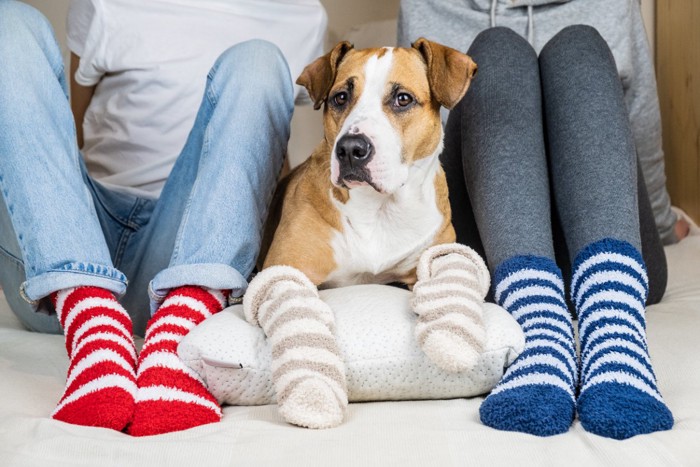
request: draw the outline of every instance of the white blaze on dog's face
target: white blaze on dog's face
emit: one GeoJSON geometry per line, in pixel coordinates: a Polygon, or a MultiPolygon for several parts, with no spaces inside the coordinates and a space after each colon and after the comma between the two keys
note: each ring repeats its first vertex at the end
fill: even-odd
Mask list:
{"type": "Polygon", "coordinates": [[[436,156],[441,149],[443,135],[439,111],[441,104],[450,108],[462,98],[477,67],[469,57],[452,49],[421,39],[411,48],[389,48],[354,50],[349,43],[338,44],[332,52],[308,66],[297,82],[307,87],[318,108],[324,100],[324,134],[330,149],[331,182],[336,186],[350,189],[354,187],[368,185],[381,193],[393,193],[405,183],[415,162],[430,156],[436,156]]]}
{"type": "MultiPolygon", "coordinates": [[[[394,61],[394,49],[386,48],[374,53],[349,58],[339,69],[338,78],[329,93],[328,106],[334,126],[340,125],[331,151],[331,180],[334,185],[349,188],[367,184],[382,192],[391,193],[404,183],[408,175],[409,158],[416,155],[413,148],[403,148],[402,121],[424,111],[415,107],[423,105],[429,93],[419,91],[429,89],[425,73],[419,74],[417,81],[411,81],[411,90],[406,86],[407,78],[400,76],[400,64],[394,61]],[[358,59],[365,62],[359,67],[354,64],[358,59]]],[[[429,124],[425,129],[422,156],[434,152],[441,139],[442,134],[439,127],[429,124]]],[[[416,63],[419,70],[422,64],[416,63]]]]}

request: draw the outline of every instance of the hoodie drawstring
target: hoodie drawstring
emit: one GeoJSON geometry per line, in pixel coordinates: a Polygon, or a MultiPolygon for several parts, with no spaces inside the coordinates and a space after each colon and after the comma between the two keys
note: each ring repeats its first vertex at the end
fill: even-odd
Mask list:
{"type": "Polygon", "coordinates": [[[496,26],[496,12],[497,0],[492,0],[492,2],[490,12],[490,20],[491,26],[492,28],[496,26]]]}
{"type": "MultiPolygon", "coordinates": [[[[527,6],[528,21],[527,34],[527,39],[530,45],[534,46],[534,28],[533,9],[533,5],[531,4],[527,6]]],[[[496,14],[497,0],[492,0],[490,11],[490,25],[492,28],[496,26],[496,14]]]]}

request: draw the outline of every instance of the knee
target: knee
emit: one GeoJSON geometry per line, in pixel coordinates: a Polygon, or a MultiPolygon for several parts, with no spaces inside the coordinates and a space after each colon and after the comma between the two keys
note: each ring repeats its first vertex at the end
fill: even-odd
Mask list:
{"type": "Polygon", "coordinates": [[[12,49],[26,48],[29,44],[30,40],[43,37],[48,34],[53,35],[52,29],[48,21],[38,10],[27,4],[12,0],[7,1],[0,1],[0,46],[0,50],[4,51],[12,49]]]}
{"type": "Polygon", "coordinates": [[[213,80],[221,80],[228,85],[246,88],[246,92],[255,93],[263,93],[267,91],[273,91],[287,97],[291,100],[292,89],[291,76],[287,63],[280,49],[275,45],[265,40],[253,39],[234,45],[222,53],[213,66],[209,76],[213,80]]]}
{"type": "Polygon", "coordinates": [[[578,24],[565,27],[554,36],[550,40],[541,51],[540,58],[544,60],[558,60],[565,56],[575,55],[582,59],[612,59],[612,54],[606,41],[594,27],[587,25],[578,24]]]}
{"type": "Polygon", "coordinates": [[[469,55],[480,55],[486,53],[496,53],[500,55],[506,54],[514,54],[536,60],[537,54],[530,44],[522,37],[511,29],[506,27],[494,27],[481,31],[475,38],[468,52],[469,55]]]}
{"type": "Polygon", "coordinates": [[[539,92],[539,68],[537,54],[531,45],[523,38],[509,28],[501,27],[494,27],[481,32],[475,39],[468,52],[479,67],[479,71],[470,91],[473,95],[484,86],[502,85],[508,87],[517,86],[530,92],[539,92]]]}
{"type": "Polygon", "coordinates": [[[54,51],[60,58],[60,52],[54,38],[53,30],[49,22],[39,11],[27,4],[11,0],[9,1],[0,1],[0,60],[5,66],[0,67],[16,73],[20,73],[14,65],[20,63],[28,63],[33,55],[45,54],[45,50],[53,46],[54,51]],[[14,66],[6,66],[9,62],[14,66]]]}
{"type": "Polygon", "coordinates": [[[485,82],[484,75],[490,75],[497,77],[511,77],[519,81],[539,82],[537,54],[533,48],[527,41],[512,30],[504,27],[495,27],[483,31],[477,35],[470,48],[468,54],[472,57],[479,67],[479,77],[475,82],[475,86],[480,80],[485,82]]]}
{"type": "Polygon", "coordinates": [[[585,25],[575,25],[564,28],[558,33],[545,45],[540,54],[540,68],[543,80],[550,83],[560,80],[568,82],[603,83],[609,83],[613,86],[619,86],[619,78],[617,66],[612,53],[605,40],[595,28],[585,25]]]}

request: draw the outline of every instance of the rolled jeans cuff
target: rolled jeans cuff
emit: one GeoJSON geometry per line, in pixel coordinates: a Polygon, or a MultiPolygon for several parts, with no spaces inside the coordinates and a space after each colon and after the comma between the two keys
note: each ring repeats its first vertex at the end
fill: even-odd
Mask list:
{"type": "Polygon", "coordinates": [[[65,264],[62,268],[49,270],[27,280],[20,286],[20,294],[24,300],[35,306],[44,298],[57,291],[69,288],[83,286],[90,286],[99,287],[111,291],[118,298],[125,293],[128,282],[126,276],[120,271],[110,266],[100,265],[92,263],[74,262],[65,264]]]}
{"type": "Polygon", "coordinates": [[[157,274],[149,284],[148,291],[150,299],[151,314],[154,314],[171,289],[187,285],[204,287],[214,289],[231,291],[230,298],[240,297],[246,290],[248,283],[239,271],[228,265],[216,263],[202,263],[200,264],[189,264],[170,267],[157,274]]]}

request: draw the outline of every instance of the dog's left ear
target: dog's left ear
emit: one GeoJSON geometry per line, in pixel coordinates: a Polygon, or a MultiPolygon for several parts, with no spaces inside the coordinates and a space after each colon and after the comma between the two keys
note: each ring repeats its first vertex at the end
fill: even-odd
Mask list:
{"type": "Polygon", "coordinates": [[[319,58],[304,68],[296,83],[305,87],[314,103],[314,110],[318,110],[326,99],[336,76],[338,66],[349,50],[353,49],[353,45],[346,41],[342,41],[335,46],[329,53],[319,58]]]}
{"type": "Polygon", "coordinates": [[[454,49],[428,40],[424,38],[420,38],[411,46],[419,51],[428,67],[428,78],[432,93],[440,104],[451,110],[464,96],[477,69],[477,65],[469,56],[454,49]]]}

